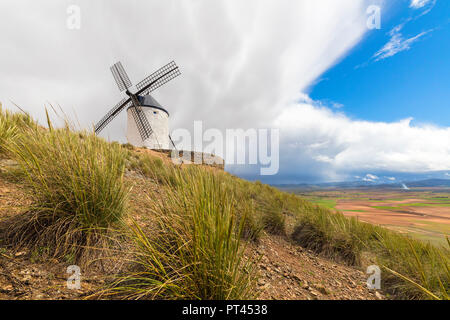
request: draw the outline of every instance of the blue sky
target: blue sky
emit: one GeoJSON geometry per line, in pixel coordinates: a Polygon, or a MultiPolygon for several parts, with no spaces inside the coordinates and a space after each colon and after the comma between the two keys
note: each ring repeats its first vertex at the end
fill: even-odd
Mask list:
{"type": "Polygon", "coordinates": [[[349,117],[373,121],[396,121],[410,117],[414,118],[413,123],[431,123],[441,126],[450,126],[450,1],[445,0],[431,1],[422,8],[412,8],[410,0],[388,1],[381,14],[381,29],[368,32],[360,43],[339,63],[325,73],[308,90],[311,97],[315,100],[322,100],[324,104],[331,105],[335,104],[349,117]],[[401,24],[405,24],[400,32],[402,39],[406,40],[424,32],[428,32],[409,45],[410,48],[378,61],[374,56],[391,38],[390,31],[401,24]]]}

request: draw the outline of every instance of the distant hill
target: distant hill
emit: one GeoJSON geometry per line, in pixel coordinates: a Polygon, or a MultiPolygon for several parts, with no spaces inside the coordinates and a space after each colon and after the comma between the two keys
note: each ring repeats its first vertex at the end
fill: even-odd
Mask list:
{"type": "Polygon", "coordinates": [[[426,180],[410,182],[407,183],[408,187],[450,187],[450,179],[428,179],[426,180]]]}
{"type": "Polygon", "coordinates": [[[280,189],[288,190],[293,189],[332,189],[337,188],[341,189],[364,188],[381,188],[404,189],[410,188],[431,187],[450,187],[450,179],[424,179],[426,180],[412,181],[407,181],[387,183],[381,183],[366,181],[352,181],[336,182],[313,184],[286,184],[272,185],[280,189]]]}

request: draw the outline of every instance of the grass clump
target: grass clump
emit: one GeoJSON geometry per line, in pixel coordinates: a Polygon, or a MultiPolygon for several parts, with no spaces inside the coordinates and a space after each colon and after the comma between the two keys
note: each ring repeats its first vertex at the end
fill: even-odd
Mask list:
{"type": "Polygon", "coordinates": [[[286,233],[286,220],[284,215],[278,210],[269,210],[269,211],[263,214],[262,217],[262,223],[265,230],[271,234],[278,235],[285,235],[286,233]]]}
{"type": "Polygon", "coordinates": [[[245,245],[240,241],[244,223],[239,223],[232,194],[226,191],[219,175],[196,168],[190,168],[186,170],[179,169],[174,175],[176,187],[167,188],[167,193],[164,199],[154,202],[152,209],[156,217],[156,225],[150,236],[135,224],[133,228],[132,237],[136,245],[136,270],[119,279],[111,291],[120,294],[127,298],[142,299],[248,299],[254,297],[255,274],[256,270],[252,262],[244,257],[245,245]]]}
{"type": "Polygon", "coordinates": [[[21,135],[8,144],[8,151],[19,164],[34,203],[25,214],[15,217],[6,223],[5,237],[9,243],[17,247],[48,247],[50,252],[56,256],[74,255],[78,259],[90,250],[85,249],[97,246],[102,240],[101,236],[113,225],[121,222],[126,211],[128,190],[124,183],[125,154],[121,146],[108,143],[88,132],[78,133],[72,132],[68,127],[61,129],[53,129],[49,121],[49,130],[34,130],[21,135]]]}
{"type": "Polygon", "coordinates": [[[358,221],[354,218],[347,218],[340,213],[334,212],[326,208],[311,205],[302,207],[299,212],[297,225],[292,235],[292,239],[302,246],[331,258],[352,265],[362,265],[362,255],[369,256],[369,260],[363,263],[377,264],[385,270],[382,277],[382,286],[388,292],[399,298],[416,299],[424,299],[432,297],[429,293],[443,299],[448,298],[450,278],[449,267],[450,251],[446,248],[439,248],[421,241],[412,239],[406,236],[381,227],[358,221]]]}
{"type": "Polygon", "coordinates": [[[0,102],[0,156],[6,157],[7,153],[7,149],[6,146],[13,140],[26,128],[30,128],[36,125],[29,114],[21,113],[13,113],[2,109],[2,105],[0,102]]]}
{"type": "Polygon", "coordinates": [[[327,257],[352,265],[358,265],[360,262],[360,256],[364,243],[359,236],[359,230],[363,226],[355,219],[349,219],[338,213],[333,213],[321,206],[310,205],[302,208],[302,212],[297,218],[297,224],[292,235],[293,240],[302,246],[324,255],[327,257]]]}
{"type": "Polygon", "coordinates": [[[175,176],[176,168],[170,163],[164,163],[163,160],[155,156],[151,156],[147,154],[135,153],[129,152],[127,159],[127,167],[131,170],[139,173],[147,178],[151,179],[156,182],[164,186],[165,185],[175,186],[177,182],[175,176]]]}
{"type": "Polygon", "coordinates": [[[377,253],[376,261],[385,270],[383,278],[384,285],[396,296],[411,299],[442,299],[449,300],[450,290],[450,242],[448,248],[442,247],[436,247],[431,244],[409,238],[397,233],[387,231],[379,235],[379,242],[375,243],[373,251],[377,253]]]}

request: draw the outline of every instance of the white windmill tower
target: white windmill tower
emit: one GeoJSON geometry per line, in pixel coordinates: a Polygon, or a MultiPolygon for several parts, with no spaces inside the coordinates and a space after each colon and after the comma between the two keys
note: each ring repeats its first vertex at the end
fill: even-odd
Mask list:
{"type": "Polygon", "coordinates": [[[145,79],[136,85],[137,93],[132,93],[128,90],[132,85],[130,80],[121,63],[119,62],[112,66],[111,70],[116,81],[120,91],[125,91],[128,97],[122,100],[101,119],[95,126],[95,130],[96,134],[100,133],[122,110],[127,109],[128,118],[127,123],[127,138],[129,143],[138,147],[146,147],[152,149],[170,149],[172,142],[170,137],[169,128],[169,113],[149,94],[153,91],[175,78],[181,74],[177,65],[173,61],[161,68],[145,79]]]}

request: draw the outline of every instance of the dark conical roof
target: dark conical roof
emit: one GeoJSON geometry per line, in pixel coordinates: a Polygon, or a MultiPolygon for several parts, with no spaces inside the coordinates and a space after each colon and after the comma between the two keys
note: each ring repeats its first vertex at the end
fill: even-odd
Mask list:
{"type": "Polygon", "coordinates": [[[169,115],[168,111],[161,106],[159,102],[150,95],[145,95],[147,96],[138,96],[138,99],[142,107],[150,107],[158,109],[162,111],[163,111],[169,115]]]}

